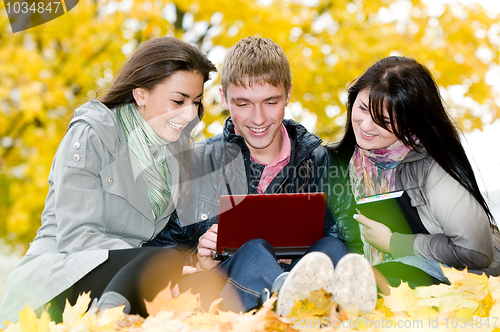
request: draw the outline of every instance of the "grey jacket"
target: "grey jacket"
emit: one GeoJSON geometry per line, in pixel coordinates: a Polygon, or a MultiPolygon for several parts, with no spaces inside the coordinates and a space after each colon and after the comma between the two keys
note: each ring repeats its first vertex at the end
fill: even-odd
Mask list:
{"type": "MultiPolygon", "coordinates": [[[[165,226],[172,211],[178,194],[178,184],[174,182],[172,188],[172,198],[165,212],[155,221],[142,176],[129,149],[121,126],[118,121],[115,111],[96,101],[90,101],[76,110],[75,116],[72,120],[55,156],[48,179],[49,190],[41,220],[42,224],[26,255],[16,264],[8,279],[0,313],[0,320],[18,321],[18,313],[27,303],[34,309],[43,305],[76,282],[107,259],[109,250],[138,247],[154,238],[165,226]]],[[[178,179],[179,169],[174,158],[167,158],[167,163],[173,179],[178,179]]]]}
{"type": "Polygon", "coordinates": [[[456,268],[467,268],[477,273],[485,272],[487,275],[500,275],[500,238],[497,227],[490,223],[488,217],[480,205],[468,191],[439,166],[425,151],[419,152],[411,151],[398,167],[396,178],[398,189],[404,189],[410,197],[412,206],[416,207],[421,221],[430,234],[407,234],[393,233],[390,244],[392,256],[395,258],[413,255],[440,262],[456,268]]]}

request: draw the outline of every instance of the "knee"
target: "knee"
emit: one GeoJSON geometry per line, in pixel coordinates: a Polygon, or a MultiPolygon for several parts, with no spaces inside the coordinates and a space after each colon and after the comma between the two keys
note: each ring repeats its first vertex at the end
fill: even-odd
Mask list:
{"type": "Polygon", "coordinates": [[[234,256],[239,257],[245,257],[254,259],[258,257],[262,259],[269,256],[271,257],[275,257],[274,250],[269,242],[265,240],[261,239],[252,239],[247,242],[237,250],[234,256]]]}
{"type": "Polygon", "coordinates": [[[328,255],[332,260],[334,264],[343,256],[349,252],[347,248],[343,242],[339,239],[334,237],[324,237],[314,243],[311,246],[308,251],[317,251],[322,252],[328,255]]]}
{"type": "Polygon", "coordinates": [[[266,240],[262,239],[253,239],[248,241],[238,250],[250,250],[254,252],[257,251],[263,250],[263,249],[270,252],[273,251],[272,245],[266,240]]]}
{"type": "Polygon", "coordinates": [[[232,275],[233,271],[238,270],[243,266],[244,270],[253,270],[258,266],[272,262],[276,262],[276,257],[273,249],[268,241],[260,239],[252,239],[243,245],[228,259],[222,262],[219,266],[223,271],[224,275],[228,276],[232,275]]]}
{"type": "Polygon", "coordinates": [[[335,237],[333,237],[327,236],[329,237],[324,237],[320,239],[313,243],[312,247],[329,249],[330,250],[345,250],[347,254],[347,248],[343,242],[339,239],[335,237]]]}
{"type": "Polygon", "coordinates": [[[151,267],[156,270],[158,267],[166,264],[171,267],[180,268],[184,265],[184,260],[181,254],[177,251],[173,249],[167,248],[162,248],[149,247],[145,248],[145,253],[141,256],[137,258],[141,260],[145,263],[147,267],[151,267]],[[154,250],[148,250],[152,248],[154,250]]]}

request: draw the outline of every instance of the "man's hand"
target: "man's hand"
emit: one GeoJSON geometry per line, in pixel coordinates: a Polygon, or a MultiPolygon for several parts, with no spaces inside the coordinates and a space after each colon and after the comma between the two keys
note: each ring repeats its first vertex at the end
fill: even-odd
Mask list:
{"type": "Polygon", "coordinates": [[[390,254],[390,240],[392,235],[392,231],[385,225],[374,220],[370,219],[366,217],[361,214],[357,214],[353,216],[358,222],[364,225],[362,233],[366,241],[372,246],[379,251],[390,254]]]}
{"type": "Polygon", "coordinates": [[[214,224],[208,229],[206,233],[202,235],[199,239],[197,251],[198,262],[196,266],[198,271],[209,270],[216,266],[221,262],[212,259],[212,255],[216,252],[217,234],[218,225],[214,224]]]}

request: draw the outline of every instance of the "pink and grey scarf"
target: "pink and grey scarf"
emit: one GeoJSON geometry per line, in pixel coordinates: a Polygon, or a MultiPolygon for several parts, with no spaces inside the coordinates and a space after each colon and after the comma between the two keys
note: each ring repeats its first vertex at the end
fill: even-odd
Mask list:
{"type": "MultiPolygon", "coordinates": [[[[407,155],[411,149],[398,140],[393,144],[387,147],[376,150],[365,150],[356,145],[355,150],[349,164],[350,180],[353,194],[356,199],[373,195],[391,192],[397,190],[396,181],[396,169],[399,164],[407,155]]],[[[378,251],[366,242],[362,236],[365,256],[373,266],[383,261],[392,260],[390,255],[378,251]]]]}

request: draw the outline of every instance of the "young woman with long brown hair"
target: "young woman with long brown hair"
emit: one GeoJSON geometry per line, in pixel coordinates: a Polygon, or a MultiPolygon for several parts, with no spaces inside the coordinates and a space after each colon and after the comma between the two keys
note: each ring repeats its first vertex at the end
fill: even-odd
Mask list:
{"type": "Polygon", "coordinates": [[[146,315],[144,299],[150,300],[170,282],[175,285],[181,277],[183,260],[178,252],[172,249],[141,247],[164,228],[176,207],[185,177],[189,172],[189,161],[179,157],[191,147],[191,131],[203,115],[202,97],[204,84],[216,69],[204,54],[196,48],[176,38],[162,37],[144,42],[128,59],[101,101],[90,101],[76,110],[54,159],[49,176],[49,190],[40,228],[27,253],[14,268],[8,280],[1,308],[1,320],[17,321],[20,310],[28,303],[34,309],[48,307],[53,319],[59,320],[66,300],[74,304],[79,294],[90,291],[99,309],[124,304],[126,312],[146,315]]]}

